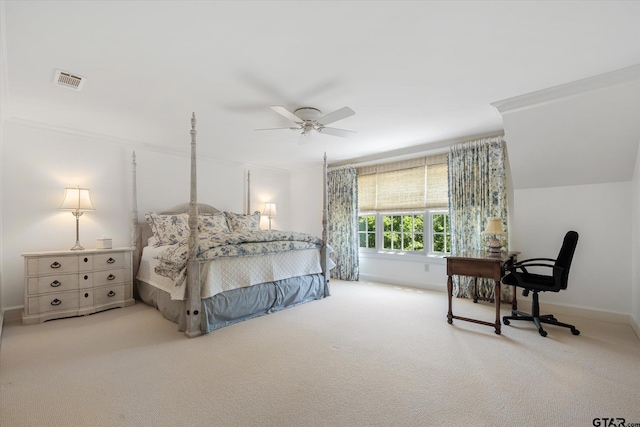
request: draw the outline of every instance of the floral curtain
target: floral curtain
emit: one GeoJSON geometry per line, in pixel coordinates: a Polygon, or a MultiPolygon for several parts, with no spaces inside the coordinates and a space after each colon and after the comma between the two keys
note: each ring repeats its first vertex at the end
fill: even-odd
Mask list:
{"type": "MultiPolygon", "coordinates": [[[[500,137],[473,141],[453,146],[448,154],[450,220],[451,224],[451,250],[453,254],[469,251],[486,250],[483,233],[489,217],[502,217],[504,230],[507,231],[507,197],[504,141],[500,137]]],[[[471,297],[472,285],[472,278],[462,276],[454,276],[453,281],[454,287],[453,294],[458,297],[471,297]]],[[[494,298],[494,282],[486,279],[478,279],[478,297],[494,298]]],[[[512,288],[507,286],[501,288],[502,300],[511,298],[512,288]]]]}
{"type": "Polygon", "coordinates": [[[330,256],[337,266],[331,270],[331,277],[342,280],[357,281],[359,277],[358,236],[358,226],[357,171],[353,166],[343,166],[328,169],[328,189],[327,193],[329,211],[328,234],[328,243],[334,251],[330,256]]]}

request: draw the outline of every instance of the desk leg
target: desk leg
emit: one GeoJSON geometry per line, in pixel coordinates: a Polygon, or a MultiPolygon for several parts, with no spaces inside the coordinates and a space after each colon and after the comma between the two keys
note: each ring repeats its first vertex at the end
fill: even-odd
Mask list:
{"type": "Polygon", "coordinates": [[[477,282],[477,277],[474,277],[473,280],[473,302],[476,303],[478,302],[477,282]]]}
{"type": "Polygon", "coordinates": [[[452,276],[448,276],[447,286],[448,300],[448,316],[447,314],[448,323],[451,324],[453,323],[452,304],[452,299],[453,287],[452,276]]]}
{"type": "Polygon", "coordinates": [[[495,329],[495,333],[499,335],[501,332],[500,308],[501,298],[501,281],[496,279],[494,290],[494,297],[496,312],[495,329]]]}

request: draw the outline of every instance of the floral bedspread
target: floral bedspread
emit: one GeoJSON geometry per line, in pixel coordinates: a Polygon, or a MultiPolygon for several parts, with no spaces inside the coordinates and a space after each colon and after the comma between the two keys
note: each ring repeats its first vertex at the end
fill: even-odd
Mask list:
{"type": "MultiPolygon", "coordinates": [[[[199,261],[211,260],[222,257],[249,256],[277,253],[286,251],[318,248],[322,247],[322,239],[306,233],[272,230],[261,230],[259,231],[247,231],[238,233],[220,232],[203,233],[199,234],[197,257],[199,261]]],[[[188,259],[188,239],[184,239],[174,245],[169,246],[158,256],[159,264],[155,269],[156,273],[173,279],[178,287],[186,279],[186,267],[188,259]]]]}

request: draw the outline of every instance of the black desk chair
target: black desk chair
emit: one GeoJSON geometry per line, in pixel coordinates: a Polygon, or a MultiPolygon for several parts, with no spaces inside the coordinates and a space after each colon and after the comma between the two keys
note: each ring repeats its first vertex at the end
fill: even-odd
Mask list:
{"type": "Polygon", "coordinates": [[[547,291],[558,292],[567,288],[568,279],[570,267],[578,239],[578,233],[574,231],[568,231],[565,236],[560,252],[557,259],[541,258],[528,259],[517,263],[509,269],[509,273],[503,279],[503,283],[523,288],[523,296],[528,296],[529,292],[533,292],[532,310],[531,314],[512,309],[512,316],[503,316],[503,323],[508,326],[511,320],[528,320],[534,322],[541,336],[545,337],[548,333],[542,329],[542,323],[569,328],[574,335],[579,335],[580,331],[575,328],[575,326],[559,322],[553,315],[539,315],[538,293],[547,291]],[[533,274],[527,271],[527,267],[547,267],[552,269],[552,275],[533,274]]]}

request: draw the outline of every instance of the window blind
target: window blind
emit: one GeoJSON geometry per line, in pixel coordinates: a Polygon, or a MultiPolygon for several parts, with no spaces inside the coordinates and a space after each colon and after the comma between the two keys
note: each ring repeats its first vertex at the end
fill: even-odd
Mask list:
{"type": "Polygon", "coordinates": [[[446,208],[448,204],[448,185],[447,154],[432,156],[422,157],[396,162],[385,163],[358,168],[358,211],[366,212],[399,210],[423,210],[427,208],[446,208]]]}

